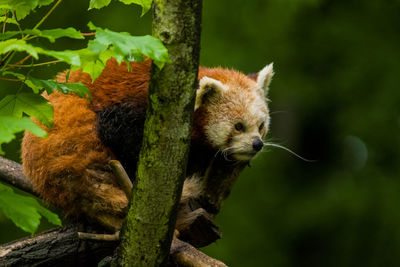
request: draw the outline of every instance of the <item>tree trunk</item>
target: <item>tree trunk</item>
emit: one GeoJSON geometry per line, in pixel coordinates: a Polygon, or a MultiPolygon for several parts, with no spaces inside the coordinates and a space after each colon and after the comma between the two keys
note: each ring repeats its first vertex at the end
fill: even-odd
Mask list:
{"type": "Polygon", "coordinates": [[[176,218],[177,208],[185,176],[195,98],[195,91],[197,84],[198,67],[200,44],[201,0],[153,0],[153,36],[160,38],[169,51],[171,63],[167,63],[161,71],[152,65],[152,76],[149,87],[149,95],[143,141],[139,159],[137,175],[132,194],[130,207],[121,232],[121,243],[117,250],[117,255],[114,263],[123,266],[154,266],[165,265],[168,259],[176,218]]]}

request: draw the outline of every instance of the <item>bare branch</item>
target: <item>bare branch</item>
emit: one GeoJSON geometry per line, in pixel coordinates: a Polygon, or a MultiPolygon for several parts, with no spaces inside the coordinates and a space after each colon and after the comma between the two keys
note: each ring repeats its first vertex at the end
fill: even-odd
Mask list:
{"type": "Polygon", "coordinates": [[[55,228],[31,238],[22,239],[0,246],[0,266],[90,266],[96,266],[99,261],[106,255],[111,255],[118,243],[106,241],[93,241],[79,240],[77,231],[91,231],[91,229],[87,229],[82,225],[73,224],[62,227],[55,228]]]}
{"type": "Polygon", "coordinates": [[[227,265],[217,260],[212,258],[201,252],[191,245],[178,239],[178,238],[174,236],[172,243],[170,252],[171,258],[170,260],[178,266],[186,267],[190,267],[194,266],[199,267],[211,267],[209,266],[218,267],[226,267],[227,265]]]}
{"type": "Polygon", "coordinates": [[[120,231],[117,231],[113,234],[95,234],[91,233],[79,232],[77,233],[79,238],[80,239],[85,240],[89,240],[108,241],[119,241],[120,231]]]}
{"type": "Polygon", "coordinates": [[[38,196],[38,194],[34,191],[33,186],[30,181],[26,178],[24,174],[23,175],[22,167],[20,164],[0,156],[0,180],[1,180],[16,187],[17,188],[29,193],[34,194],[32,195],[38,196]]]}

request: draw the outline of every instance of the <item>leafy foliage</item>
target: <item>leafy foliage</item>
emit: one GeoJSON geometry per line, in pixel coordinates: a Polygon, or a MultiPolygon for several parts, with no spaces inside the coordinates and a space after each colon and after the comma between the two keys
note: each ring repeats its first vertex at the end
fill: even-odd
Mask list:
{"type": "MultiPolygon", "coordinates": [[[[150,8],[151,8],[152,0],[118,0],[121,2],[125,4],[136,4],[141,6],[142,8],[142,16],[146,13],[147,13],[150,8]]],[[[111,1],[112,0],[90,0],[89,9],[93,9],[94,8],[99,9],[109,5],[111,1]]]]}
{"type": "MultiPolygon", "coordinates": [[[[3,26],[0,35],[0,80],[4,80],[18,83],[14,92],[10,93],[0,100],[0,153],[2,155],[1,145],[14,139],[16,133],[27,130],[40,137],[46,137],[46,132],[37,125],[41,125],[51,128],[53,117],[53,108],[41,94],[44,90],[49,95],[56,90],[66,94],[73,93],[90,101],[90,91],[82,83],[59,83],[51,79],[42,79],[29,75],[32,69],[38,67],[61,62],[69,64],[72,70],[79,69],[91,75],[93,81],[100,75],[108,59],[115,57],[119,63],[124,62],[130,66],[131,61],[142,61],[150,57],[156,65],[161,68],[169,61],[168,52],[159,40],[150,36],[135,37],[127,33],[120,33],[94,26],[89,22],[89,28],[96,32],[94,38],[90,37],[87,47],[82,49],[57,51],[40,46],[30,40],[41,38],[46,38],[51,44],[62,38],[81,39],[94,34],[84,34],[72,27],[40,30],[39,27],[59,4],[61,0],[56,1],[43,18],[38,21],[32,29],[22,29],[19,21],[37,8],[51,4],[55,0],[0,0],[0,22],[3,26]],[[37,124],[26,116],[34,117],[39,123],[37,124]],[[56,60],[47,61],[49,56],[56,60]]],[[[35,233],[42,215],[54,224],[60,225],[58,217],[41,206],[34,199],[17,195],[8,187],[0,184],[0,210],[18,226],[30,233],[35,233]]],[[[134,3],[142,6],[142,14],[148,11],[151,5],[152,0],[119,0],[126,4],[134,3]]],[[[89,8],[101,8],[108,5],[111,0],[90,0],[89,8]]]]}
{"type": "Polygon", "coordinates": [[[47,5],[51,4],[54,0],[2,0],[0,3],[0,9],[2,9],[8,11],[15,11],[16,15],[19,20],[24,18],[32,11],[38,7],[47,5]]]}
{"type": "Polygon", "coordinates": [[[36,92],[41,89],[45,89],[48,94],[52,94],[54,90],[57,90],[66,94],[70,92],[76,93],[78,95],[82,97],[88,97],[90,96],[90,92],[87,88],[86,86],[81,83],[59,83],[53,80],[45,80],[37,79],[32,77],[28,77],[28,79],[24,82],[36,92]]]}
{"type": "MultiPolygon", "coordinates": [[[[0,40],[5,40],[0,43],[0,55],[5,55],[0,62],[0,76],[12,76],[16,77],[15,81],[20,81],[32,89],[33,93],[18,93],[14,95],[9,95],[0,101],[0,114],[19,118],[24,114],[32,116],[39,120],[44,125],[51,127],[52,110],[43,97],[36,95],[44,90],[49,94],[56,90],[66,93],[75,93],[80,96],[90,98],[89,90],[82,84],[65,83],[61,84],[53,80],[39,79],[17,72],[9,70],[21,66],[21,62],[12,65],[11,60],[16,52],[24,52],[36,60],[40,60],[39,55],[51,56],[61,62],[65,62],[71,65],[72,70],[79,69],[91,75],[93,81],[100,75],[108,58],[115,57],[121,64],[122,60],[129,65],[130,61],[142,61],[148,58],[152,58],[155,64],[161,68],[169,61],[168,52],[159,40],[150,36],[142,36],[136,37],[124,32],[120,33],[94,26],[89,22],[89,28],[96,31],[95,39],[89,41],[87,49],[56,51],[33,45],[28,41],[34,38],[46,38],[51,42],[55,42],[59,38],[66,37],[76,39],[83,39],[84,37],[79,31],[71,27],[64,29],[59,28],[46,30],[30,29],[8,31],[0,35],[0,40]],[[20,34],[22,38],[14,38],[20,34]]],[[[8,0],[6,4],[0,4],[0,8],[22,12],[23,7],[35,7],[49,2],[43,1],[32,2],[28,1],[23,5],[8,0]]],[[[92,1],[91,5],[99,6],[110,2],[92,1]]],[[[53,63],[53,61],[36,64],[32,60],[31,67],[53,63]]],[[[139,4],[148,7],[152,1],[144,1],[139,4]]],[[[124,1],[130,4],[131,1],[124,1]]]]}
{"type": "MultiPolygon", "coordinates": [[[[46,137],[47,133],[36,124],[29,118],[25,117],[19,118],[12,116],[6,116],[0,115],[0,143],[6,143],[10,141],[15,138],[15,133],[20,132],[24,130],[27,130],[40,137],[46,137]]],[[[0,154],[5,154],[2,150],[0,145],[0,154]]]]}
{"type": "Polygon", "coordinates": [[[80,56],[81,64],[73,66],[73,69],[82,68],[83,71],[89,73],[93,79],[96,79],[101,73],[105,66],[106,61],[111,57],[115,57],[120,64],[123,60],[129,66],[129,61],[143,61],[147,57],[152,58],[154,63],[160,68],[162,68],[166,62],[169,62],[168,52],[159,39],[149,36],[132,36],[128,33],[124,32],[120,33],[94,26],[92,22],[88,24],[90,29],[96,31],[96,36],[94,40],[89,41],[88,48],[77,51],[80,56]]]}
{"type": "Polygon", "coordinates": [[[42,216],[46,218],[52,224],[60,226],[61,222],[58,216],[40,205],[37,200],[31,197],[25,196],[20,195],[15,193],[11,188],[0,183],[0,208],[5,215],[15,223],[19,227],[25,231],[34,234],[40,224],[40,220],[42,216]]]}
{"type": "Polygon", "coordinates": [[[9,116],[13,116],[21,119],[24,113],[28,115],[32,116],[36,118],[45,125],[49,127],[51,126],[51,121],[53,118],[53,107],[41,96],[37,94],[27,93],[18,93],[14,95],[8,95],[0,101],[0,115],[9,116]]]}
{"type": "Polygon", "coordinates": [[[10,39],[0,43],[0,54],[5,54],[9,52],[16,51],[23,51],[34,57],[36,59],[38,59],[38,56],[37,49],[29,44],[27,44],[25,40],[17,39],[10,39]]]}
{"type": "Polygon", "coordinates": [[[41,31],[37,29],[27,29],[20,31],[8,31],[4,33],[0,34],[0,40],[8,39],[14,36],[19,34],[23,34],[34,35],[34,36],[47,38],[52,44],[55,40],[55,39],[63,37],[67,37],[75,39],[84,39],[80,32],[75,29],[71,27],[64,29],[59,28],[55,29],[45,30],[41,31]]]}
{"type": "Polygon", "coordinates": [[[94,8],[99,9],[109,5],[111,2],[111,0],[90,0],[89,9],[89,10],[94,8]]]}

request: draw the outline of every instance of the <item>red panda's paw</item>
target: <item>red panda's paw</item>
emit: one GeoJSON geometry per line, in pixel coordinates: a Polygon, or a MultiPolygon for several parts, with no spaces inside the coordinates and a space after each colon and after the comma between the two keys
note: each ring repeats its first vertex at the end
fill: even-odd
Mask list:
{"type": "Polygon", "coordinates": [[[128,200],[124,192],[119,188],[115,185],[111,184],[99,183],[94,183],[91,187],[87,193],[83,197],[81,205],[82,205],[82,211],[92,220],[97,222],[108,229],[116,231],[120,229],[122,225],[122,222],[127,212],[128,204],[128,200]]]}

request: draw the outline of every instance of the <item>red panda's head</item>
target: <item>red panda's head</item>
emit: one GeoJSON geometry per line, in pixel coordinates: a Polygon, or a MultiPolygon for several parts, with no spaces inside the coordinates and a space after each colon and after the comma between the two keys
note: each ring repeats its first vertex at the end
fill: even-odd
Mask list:
{"type": "Polygon", "coordinates": [[[274,73],[272,63],[261,70],[258,74],[256,80],[254,80],[239,72],[220,68],[208,69],[200,69],[199,78],[199,88],[196,95],[195,114],[201,119],[194,122],[200,127],[206,142],[214,149],[222,152],[225,156],[240,161],[248,161],[254,157],[263,147],[263,139],[267,133],[270,120],[266,97],[271,80],[274,73]]]}

